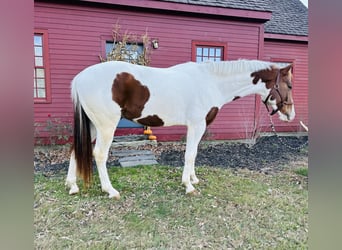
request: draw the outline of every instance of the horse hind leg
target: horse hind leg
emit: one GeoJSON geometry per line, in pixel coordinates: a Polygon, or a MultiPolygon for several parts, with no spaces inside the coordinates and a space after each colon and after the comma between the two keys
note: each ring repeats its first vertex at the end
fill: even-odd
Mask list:
{"type": "Polygon", "coordinates": [[[76,177],[76,161],[74,153],[74,151],[73,149],[71,153],[69,165],[68,172],[65,184],[67,186],[70,188],[69,193],[70,195],[75,194],[79,192],[79,188],[76,182],[77,178],[76,177]]]}
{"type": "MultiPolygon", "coordinates": [[[[74,149],[73,151],[72,149],[70,158],[68,171],[66,180],[65,185],[69,187],[70,188],[69,193],[70,195],[75,194],[79,192],[79,188],[76,182],[77,180],[77,170],[76,161],[74,153],[74,149]]],[[[93,124],[90,125],[91,131],[91,140],[94,141],[96,134],[95,128],[94,128],[93,124]]]]}
{"type": "Polygon", "coordinates": [[[120,198],[120,194],[117,190],[113,188],[109,178],[108,173],[106,166],[106,164],[108,157],[109,149],[113,140],[114,128],[106,128],[108,129],[97,130],[97,134],[95,147],[93,151],[93,152],[98,170],[100,180],[102,189],[102,191],[106,192],[109,194],[109,198],[113,198],[118,199],[120,198]]]}

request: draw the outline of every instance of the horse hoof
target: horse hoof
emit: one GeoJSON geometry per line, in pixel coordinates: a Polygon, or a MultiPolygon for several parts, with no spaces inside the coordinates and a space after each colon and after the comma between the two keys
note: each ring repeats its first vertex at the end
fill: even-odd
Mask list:
{"type": "Polygon", "coordinates": [[[69,194],[72,195],[77,194],[79,192],[79,188],[77,186],[73,186],[69,191],[69,194]]]}
{"type": "Polygon", "coordinates": [[[187,193],[185,193],[189,196],[199,196],[200,194],[200,192],[198,190],[194,189],[194,190],[187,193]]]}
{"type": "Polygon", "coordinates": [[[196,177],[196,179],[191,180],[191,184],[195,184],[194,185],[199,183],[199,181],[196,177]]]}
{"type": "Polygon", "coordinates": [[[119,200],[121,197],[119,193],[115,194],[109,194],[109,196],[107,197],[112,198],[116,200],[119,200]]]}

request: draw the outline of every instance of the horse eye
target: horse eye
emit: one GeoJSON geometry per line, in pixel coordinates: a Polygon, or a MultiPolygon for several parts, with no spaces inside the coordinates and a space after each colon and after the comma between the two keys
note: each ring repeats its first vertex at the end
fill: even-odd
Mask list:
{"type": "Polygon", "coordinates": [[[291,89],[292,89],[292,85],[288,85],[288,88],[291,89]]]}

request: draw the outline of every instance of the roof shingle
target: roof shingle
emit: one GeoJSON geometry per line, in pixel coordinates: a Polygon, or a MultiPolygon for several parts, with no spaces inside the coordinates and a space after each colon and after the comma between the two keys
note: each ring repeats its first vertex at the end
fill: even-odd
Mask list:
{"type": "Polygon", "coordinates": [[[187,4],[207,6],[228,8],[249,10],[260,11],[271,11],[272,15],[271,19],[265,23],[265,33],[282,34],[291,35],[308,36],[308,9],[298,0],[161,0],[164,1],[182,3],[187,4]]]}
{"type": "Polygon", "coordinates": [[[308,9],[298,0],[268,0],[271,8],[272,8],[272,16],[271,20],[265,23],[265,32],[268,33],[295,35],[308,36],[308,9]]]}

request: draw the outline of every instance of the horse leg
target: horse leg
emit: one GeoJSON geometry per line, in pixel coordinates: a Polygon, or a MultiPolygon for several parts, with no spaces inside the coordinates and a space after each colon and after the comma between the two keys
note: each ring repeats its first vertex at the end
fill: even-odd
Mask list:
{"type": "Polygon", "coordinates": [[[109,149],[113,140],[114,128],[110,128],[99,130],[97,130],[97,134],[95,147],[93,151],[93,155],[94,155],[100,179],[102,191],[106,192],[109,194],[109,198],[113,198],[118,199],[120,198],[120,194],[117,190],[113,188],[109,178],[108,173],[106,166],[106,164],[108,157],[109,149]]]}
{"type": "MultiPolygon", "coordinates": [[[[69,193],[70,194],[75,194],[79,192],[79,189],[76,183],[77,178],[76,161],[74,153],[74,150],[72,150],[71,153],[69,164],[68,172],[65,184],[67,186],[70,188],[69,193]]],[[[92,141],[95,139],[96,133],[94,126],[91,123],[91,139],[92,141]]]]}
{"type": "Polygon", "coordinates": [[[67,186],[70,188],[69,192],[70,196],[71,194],[75,194],[79,192],[79,189],[76,183],[76,162],[74,154],[74,150],[73,149],[71,153],[69,165],[68,172],[65,184],[67,186]]]}
{"type": "Polygon", "coordinates": [[[198,145],[205,130],[206,125],[205,122],[204,122],[194,125],[188,126],[187,134],[187,138],[185,154],[185,163],[182,176],[182,183],[185,185],[187,194],[196,192],[195,188],[191,185],[198,183],[198,180],[195,174],[195,172],[194,168],[198,145]]]}
{"type": "Polygon", "coordinates": [[[197,184],[199,183],[199,179],[197,177],[195,173],[195,168],[193,164],[190,174],[190,178],[191,184],[197,184]]]}

